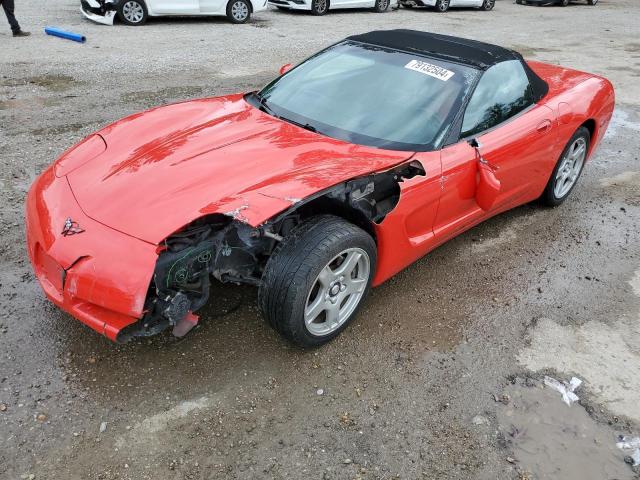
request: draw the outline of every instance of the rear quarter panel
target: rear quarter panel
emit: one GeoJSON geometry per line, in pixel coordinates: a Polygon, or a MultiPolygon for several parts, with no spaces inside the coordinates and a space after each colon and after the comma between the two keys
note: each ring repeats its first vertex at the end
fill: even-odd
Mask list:
{"type": "MultiPolygon", "coordinates": [[[[593,121],[593,131],[588,156],[591,157],[603,138],[612,116],[615,104],[615,96],[612,84],[605,78],[595,75],[555,65],[539,62],[529,61],[528,63],[535,72],[549,84],[549,92],[540,102],[556,112],[557,118],[555,127],[556,133],[557,147],[553,157],[549,159],[549,176],[570,138],[579,127],[593,121]]],[[[547,178],[539,187],[539,194],[543,191],[547,178]]]]}

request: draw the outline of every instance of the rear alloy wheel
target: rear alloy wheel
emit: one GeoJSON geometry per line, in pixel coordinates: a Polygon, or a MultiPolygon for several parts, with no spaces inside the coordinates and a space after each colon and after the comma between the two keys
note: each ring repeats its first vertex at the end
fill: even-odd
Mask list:
{"type": "Polygon", "coordinates": [[[311,9],[311,13],[314,15],[321,16],[326,14],[329,8],[329,0],[312,0],[311,9]]]}
{"type": "Polygon", "coordinates": [[[119,20],[127,25],[134,26],[142,25],[146,22],[148,14],[145,3],[140,0],[124,0],[119,4],[117,12],[119,20]]]}
{"type": "Polygon", "coordinates": [[[556,206],[565,201],[575,186],[584,166],[589,149],[590,141],[590,133],[588,129],[584,127],[580,127],[574,134],[569,141],[562,154],[560,159],[556,165],[540,200],[548,206],[556,206]]]}
{"type": "Polygon", "coordinates": [[[435,7],[437,11],[442,13],[447,11],[449,8],[449,0],[437,0],[436,5],[435,7]]]}
{"type": "Polygon", "coordinates": [[[227,16],[230,21],[235,24],[241,24],[245,23],[249,20],[251,13],[251,8],[247,0],[230,0],[227,6],[227,16]]]}
{"type": "Polygon", "coordinates": [[[376,0],[374,8],[374,11],[378,13],[382,13],[388,10],[390,4],[390,0],[376,0]]]}
{"type": "Polygon", "coordinates": [[[259,293],[259,302],[264,317],[281,335],[301,347],[314,347],[324,344],[338,335],[354,317],[370,289],[376,262],[376,246],[372,237],[359,227],[336,216],[324,215],[314,217],[295,228],[278,246],[269,259],[265,268],[259,293]]]}
{"type": "Polygon", "coordinates": [[[495,5],[495,0],[484,0],[483,5],[482,3],[481,9],[485,11],[489,11],[493,9],[495,5]]]}

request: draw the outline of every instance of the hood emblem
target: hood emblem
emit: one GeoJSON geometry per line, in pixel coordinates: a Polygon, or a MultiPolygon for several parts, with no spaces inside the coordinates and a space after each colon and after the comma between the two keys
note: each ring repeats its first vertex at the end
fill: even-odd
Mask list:
{"type": "Polygon", "coordinates": [[[84,231],[77,222],[73,221],[71,217],[69,217],[65,220],[63,229],[61,233],[64,237],[78,234],[84,232],[84,231]]]}

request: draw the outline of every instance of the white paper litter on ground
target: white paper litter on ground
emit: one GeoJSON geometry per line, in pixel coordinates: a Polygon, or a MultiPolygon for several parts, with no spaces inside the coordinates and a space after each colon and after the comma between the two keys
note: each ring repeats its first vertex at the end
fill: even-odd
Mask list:
{"type": "Polygon", "coordinates": [[[565,403],[569,406],[574,402],[579,400],[579,397],[574,393],[575,389],[579,387],[582,383],[582,380],[576,377],[572,377],[569,383],[559,381],[551,377],[545,376],[544,379],[544,384],[549,387],[552,388],[562,394],[562,398],[565,403]]]}
{"type": "Polygon", "coordinates": [[[640,449],[640,437],[633,437],[621,436],[616,444],[618,448],[627,450],[630,449],[640,449]]]}

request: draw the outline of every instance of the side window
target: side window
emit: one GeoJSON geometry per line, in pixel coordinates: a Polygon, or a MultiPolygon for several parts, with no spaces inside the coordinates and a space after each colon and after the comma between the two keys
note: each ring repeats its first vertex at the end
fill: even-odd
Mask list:
{"type": "Polygon", "coordinates": [[[523,110],[533,103],[531,89],[528,78],[520,61],[514,60],[496,64],[485,72],[479,82],[466,108],[461,131],[461,137],[467,137],[483,131],[499,124],[523,110]]]}

